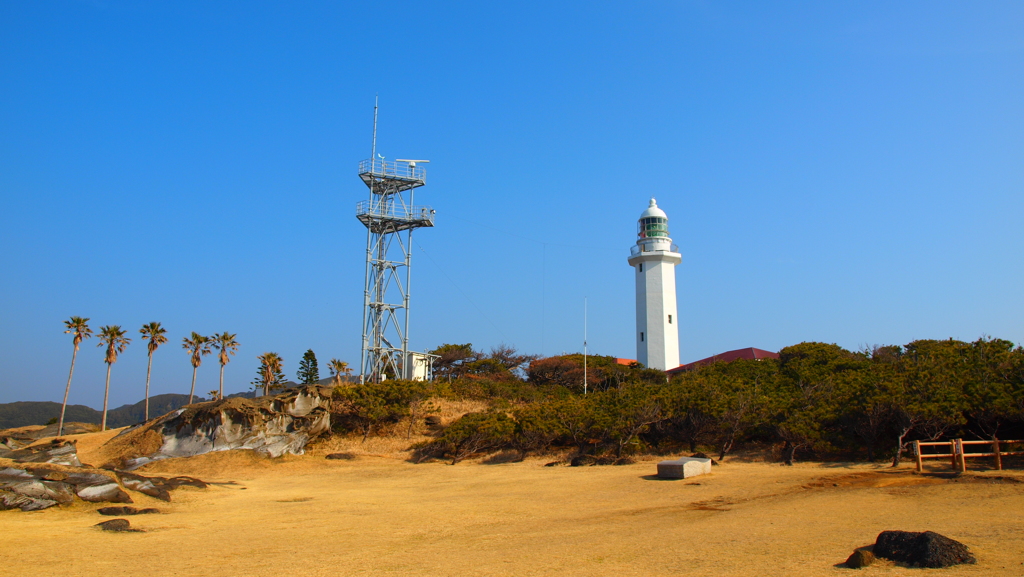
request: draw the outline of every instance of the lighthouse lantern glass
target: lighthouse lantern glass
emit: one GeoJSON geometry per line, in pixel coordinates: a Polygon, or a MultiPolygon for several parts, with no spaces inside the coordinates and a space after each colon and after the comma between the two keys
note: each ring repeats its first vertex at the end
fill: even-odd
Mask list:
{"type": "Polygon", "coordinates": [[[651,238],[668,237],[669,233],[667,223],[669,219],[662,217],[648,217],[640,219],[638,229],[638,236],[641,238],[651,238]]]}

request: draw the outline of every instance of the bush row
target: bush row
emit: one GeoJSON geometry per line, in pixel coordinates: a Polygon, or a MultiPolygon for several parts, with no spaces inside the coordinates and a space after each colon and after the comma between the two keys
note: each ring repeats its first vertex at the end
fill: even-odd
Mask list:
{"type": "Polygon", "coordinates": [[[582,358],[577,355],[532,360],[525,380],[508,376],[468,375],[449,381],[414,383],[401,381],[339,389],[344,425],[368,435],[376,423],[416,418],[430,411],[430,397],[487,399],[491,410],[466,416],[416,448],[417,459],[440,457],[458,461],[472,455],[500,450],[515,450],[521,455],[569,449],[572,456],[611,462],[639,453],[691,451],[712,447],[720,459],[744,443],[776,443],[788,465],[799,455],[821,459],[838,458],[891,459],[895,466],[914,439],[933,440],[948,436],[986,439],[1024,437],[1024,351],[1007,340],[981,339],[974,342],[919,340],[903,346],[883,346],[856,352],[831,344],[808,342],[784,348],[777,359],[747,360],[713,364],[680,374],[668,381],[663,372],[619,365],[610,357],[588,358],[587,395],[583,394],[582,358]]]}

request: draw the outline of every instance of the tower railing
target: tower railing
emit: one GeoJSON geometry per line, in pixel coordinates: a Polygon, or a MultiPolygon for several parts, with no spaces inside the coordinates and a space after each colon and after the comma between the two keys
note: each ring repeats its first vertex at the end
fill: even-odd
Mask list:
{"type": "MultiPolygon", "coordinates": [[[[644,244],[639,246],[637,245],[632,245],[630,248],[631,256],[636,256],[648,252],[665,252],[667,251],[651,248],[649,244],[644,244]]],[[[678,244],[671,244],[671,248],[668,252],[679,253],[678,244]]]]}
{"type": "Polygon", "coordinates": [[[421,226],[433,226],[435,211],[429,206],[411,206],[395,203],[373,202],[365,200],[357,203],[356,212],[357,217],[364,221],[368,218],[420,223],[421,226]]]}
{"type": "Polygon", "coordinates": [[[359,175],[370,175],[375,177],[408,180],[414,180],[425,184],[426,176],[426,172],[425,168],[418,167],[406,162],[379,160],[381,159],[369,159],[359,162],[359,175]]]}

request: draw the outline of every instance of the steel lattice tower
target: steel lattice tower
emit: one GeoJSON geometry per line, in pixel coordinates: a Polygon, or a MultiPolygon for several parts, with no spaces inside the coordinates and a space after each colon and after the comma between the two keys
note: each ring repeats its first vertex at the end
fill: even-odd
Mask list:
{"type": "MultiPolygon", "coordinates": [[[[379,382],[387,378],[417,378],[416,359],[430,356],[408,351],[412,242],[412,231],[417,228],[433,226],[435,211],[429,207],[413,205],[414,189],[426,184],[426,170],[416,165],[426,160],[403,160],[387,161],[376,153],[377,108],[375,104],[373,144],[370,158],[359,163],[359,176],[369,189],[369,199],[357,204],[356,216],[367,228],[367,237],[362,348],[360,371],[363,382],[379,382]]],[[[429,378],[430,359],[426,359],[426,378],[429,378]]]]}

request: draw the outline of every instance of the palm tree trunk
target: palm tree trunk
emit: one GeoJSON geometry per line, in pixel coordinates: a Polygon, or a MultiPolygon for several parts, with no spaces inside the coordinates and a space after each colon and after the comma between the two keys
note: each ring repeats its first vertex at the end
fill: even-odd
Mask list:
{"type": "Polygon", "coordinates": [[[108,363],[108,368],[106,377],[106,381],[104,397],[102,419],[101,427],[101,431],[106,431],[107,413],[108,403],[109,385],[110,375],[112,363],[108,363]]]}
{"type": "Polygon", "coordinates": [[[220,379],[218,396],[218,400],[223,399],[223,384],[224,364],[221,364],[220,373],[220,379]]]}
{"type": "Polygon", "coordinates": [[[152,358],[152,352],[150,352],[149,357],[147,369],[147,377],[145,391],[145,406],[144,421],[149,421],[149,395],[150,381],[152,358]]]}
{"type": "Polygon", "coordinates": [[[63,427],[67,402],[76,358],[78,350],[78,346],[76,346],[74,350],[69,377],[62,403],[62,408],[59,421],[57,436],[61,436],[63,433],[63,427]]]}
{"type": "Polygon", "coordinates": [[[194,365],[192,381],[190,391],[188,404],[191,405],[193,400],[196,377],[197,367],[194,365]]]}

